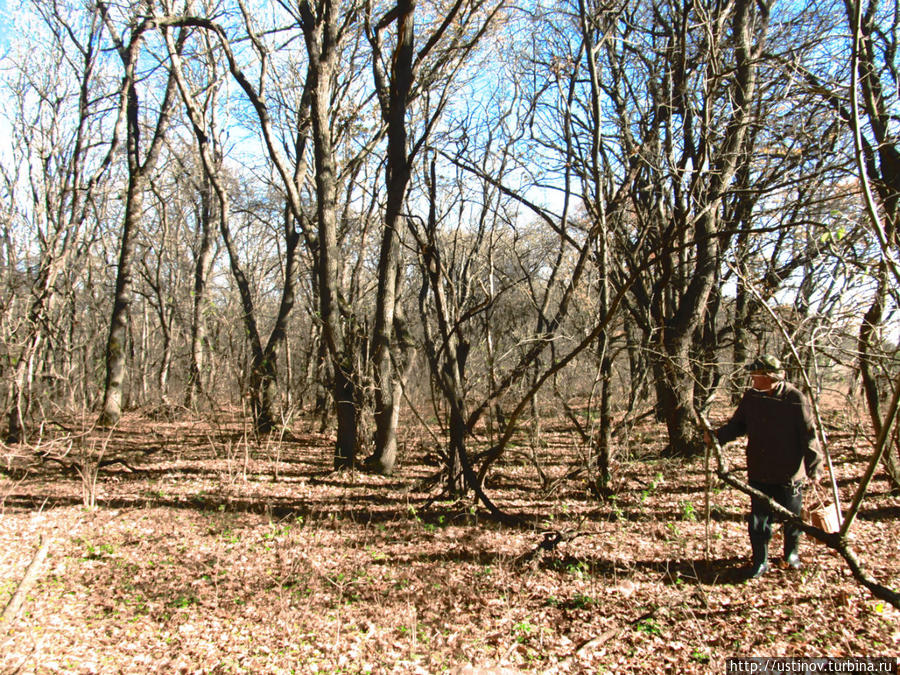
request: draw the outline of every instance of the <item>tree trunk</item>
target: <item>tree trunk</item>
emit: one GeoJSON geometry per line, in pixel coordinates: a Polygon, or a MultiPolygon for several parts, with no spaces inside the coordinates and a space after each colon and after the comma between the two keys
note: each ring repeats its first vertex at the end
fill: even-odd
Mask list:
{"type": "Polygon", "coordinates": [[[415,0],[402,0],[398,3],[397,42],[393,54],[389,93],[382,111],[387,127],[387,166],[386,170],[387,200],[379,262],[379,272],[372,346],[375,386],[375,452],[366,463],[380,473],[392,473],[397,451],[396,426],[399,415],[400,401],[397,392],[402,392],[402,375],[394,373],[392,354],[394,319],[399,287],[400,241],[398,228],[411,172],[411,158],[408,153],[406,121],[412,78],[415,0]]]}
{"type": "Polygon", "coordinates": [[[466,478],[463,468],[463,458],[466,451],[465,444],[468,432],[465,413],[461,407],[462,400],[451,400],[448,430],[449,434],[447,488],[448,494],[452,497],[462,496],[466,489],[466,478]]]}
{"type": "Polygon", "coordinates": [[[300,4],[304,34],[309,60],[307,81],[310,97],[318,232],[316,240],[316,271],[323,336],[333,371],[332,390],[337,419],[337,436],[334,459],[335,470],[355,467],[358,442],[358,411],[353,358],[342,326],[339,285],[339,261],[340,251],[337,234],[337,172],[332,133],[331,97],[333,90],[333,76],[338,66],[338,3],[328,0],[315,14],[307,1],[300,4]]]}
{"type": "Polygon", "coordinates": [[[415,343],[409,329],[401,307],[397,304],[394,314],[394,342],[390,357],[394,371],[391,385],[392,389],[390,400],[383,398],[381,402],[384,408],[376,408],[376,442],[373,455],[366,460],[367,467],[382,475],[392,475],[397,459],[397,431],[401,407],[400,403],[402,399],[414,358],[415,343]],[[379,418],[389,414],[391,419],[379,418]]]}
{"type": "Polygon", "coordinates": [[[697,263],[687,288],[671,318],[663,323],[665,327],[661,334],[658,356],[661,379],[657,382],[658,404],[669,434],[669,445],[665,453],[675,456],[693,457],[702,453],[705,447],[698,431],[695,408],[694,371],[691,354],[696,332],[705,318],[708,300],[713,289],[718,260],[718,248],[715,238],[715,217],[710,214],[698,221],[696,236],[697,263]]]}
{"type": "Polygon", "coordinates": [[[609,495],[611,491],[612,473],[612,465],[614,457],[614,449],[612,443],[611,395],[612,361],[607,331],[603,331],[599,343],[600,373],[599,425],[595,440],[597,467],[597,476],[596,487],[599,495],[609,495]]]}
{"type": "Polygon", "coordinates": [[[396,303],[397,269],[399,265],[399,242],[387,243],[398,238],[392,226],[385,234],[379,266],[379,289],[376,304],[376,319],[373,334],[373,359],[375,386],[375,443],[374,454],[366,460],[366,466],[384,475],[389,475],[393,472],[397,451],[396,425],[399,418],[400,401],[398,394],[402,394],[402,384],[394,372],[391,345],[396,303]]]}
{"type": "MultiPolygon", "coordinates": [[[[879,436],[883,427],[880,405],[879,389],[876,375],[873,371],[873,364],[872,350],[877,330],[882,321],[885,301],[887,274],[885,265],[881,263],[878,275],[878,284],[873,302],[863,318],[859,331],[857,343],[858,347],[860,376],[874,435],[879,436]]],[[[892,437],[895,454],[887,450],[884,455],[884,467],[895,486],[900,486],[900,442],[896,430],[892,437]]]]}
{"type": "Polygon", "coordinates": [[[171,315],[163,326],[163,343],[161,359],[158,374],[158,383],[160,396],[163,403],[167,404],[169,401],[169,381],[172,358],[172,350],[171,325],[172,317],[171,315]]]}
{"type": "MultiPolygon", "coordinates": [[[[737,279],[737,291],[735,303],[735,314],[733,328],[733,360],[736,367],[741,368],[749,362],[748,335],[748,329],[749,315],[747,310],[748,304],[746,282],[741,278],[737,279]]],[[[730,383],[731,402],[736,405],[743,395],[744,387],[733,386],[733,382],[730,383]]]]}
{"type": "Polygon", "coordinates": [[[648,371],[649,365],[646,355],[648,351],[647,347],[648,341],[643,331],[629,314],[624,315],[626,345],[629,367],[629,396],[627,413],[630,417],[639,402],[646,401],[649,397],[649,382],[648,371]]]}
{"type": "Polygon", "coordinates": [[[21,443],[24,439],[24,421],[26,402],[26,388],[25,384],[26,374],[26,361],[23,357],[16,364],[13,378],[11,384],[11,406],[8,416],[8,427],[6,441],[9,445],[21,443]]]}
{"type": "Polygon", "coordinates": [[[337,424],[337,435],[333,465],[335,470],[351,469],[355,466],[358,444],[358,410],[356,398],[356,387],[352,376],[341,367],[336,367],[334,371],[333,394],[334,398],[337,424]]]}
{"type": "Polygon", "coordinates": [[[255,402],[254,417],[257,433],[268,433],[276,428],[276,417],[277,409],[280,405],[280,394],[278,384],[278,354],[286,340],[288,318],[295,301],[295,290],[299,235],[295,229],[290,209],[286,209],[284,216],[284,225],[286,244],[283,288],[277,316],[265,348],[254,357],[251,381],[251,399],[255,402]]]}
{"type": "Polygon", "coordinates": [[[669,444],[663,454],[687,458],[698,456],[703,452],[703,443],[697,432],[695,421],[693,380],[690,374],[690,359],[685,355],[680,357],[676,356],[662,356],[661,369],[665,375],[657,390],[660,397],[659,409],[668,430],[669,444]]]}
{"type": "Polygon", "coordinates": [[[269,433],[273,429],[274,421],[271,398],[269,398],[270,387],[274,385],[274,378],[273,365],[264,356],[260,357],[255,356],[251,359],[250,368],[250,375],[248,385],[248,396],[250,401],[251,413],[256,433],[261,434],[269,433]]]}
{"type": "Polygon", "coordinates": [[[121,237],[113,307],[106,350],[106,375],[102,408],[98,424],[102,426],[112,426],[118,422],[122,414],[123,392],[126,359],[127,321],[132,299],[132,268],[134,255],[136,231],[139,225],[143,204],[143,180],[133,175],[129,180],[126,201],[126,210],[121,237]]]}
{"type": "Polygon", "coordinates": [[[191,349],[188,381],[185,393],[185,407],[190,408],[203,390],[203,379],[204,353],[206,338],[206,326],[204,311],[206,301],[207,273],[212,257],[212,193],[209,177],[203,176],[204,185],[201,191],[201,206],[197,214],[198,225],[200,229],[199,249],[195,263],[194,274],[192,315],[191,322],[191,349]]]}
{"type": "Polygon", "coordinates": [[[879,270],[878,284],[872,304],[864,316],[859,329],[858,340],[859,370],[873,431],[877,437],[880,433],[882,427],[877,379],[874,373],[871,353],[875,334],[882,321],[886,288],[886,272],[883,263],[879,270]]]}
{"type": "MultiPolygon", "coordinates": [[[[140,156],[141,120],[135,71],[144,33],[151,25],[142,19],[131,27],[130,42],[126,45],[116,38],[116,47],[124,68],[122,95],[125,103],[126,149],[128,179],[124,219],[120,244],[114,299],[106,350],[106,375],[102,409],[98,423],[103,426],[114,425],[121,418],[126,356],[125,349],[128,315],[132,300],[132,270],[136,238],[143,210],[144,190],[157,162],[168,124],[170,112],[174,101],[176,84],[173,69],[169,70],[165,92],[159,106],[158,116],[143,163],[140,156]]],[[[180,54],[187,33],[182,30],[178,36],[176,51],[180,54]]],[[[106,6],[100,3],[99,7],[105,21],[110,22],[106,6]]]]}

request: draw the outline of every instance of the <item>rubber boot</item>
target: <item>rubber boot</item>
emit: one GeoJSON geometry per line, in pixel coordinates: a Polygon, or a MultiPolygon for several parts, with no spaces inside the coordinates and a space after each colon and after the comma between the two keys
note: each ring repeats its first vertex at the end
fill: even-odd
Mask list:
{"type": "Polygon", "coordinates": [[[755,579],[761,576],[767,572],[769,568],[768,563],[768,548],[769,538],[764,535],[756,534],[751,534],[750,537],[752,553],[752,559],[750,567],[746,570],[746,579],[755,579]]]}
{"type": "Polygon", "coordinates": [[[798,570],[801,568],[801,562],[798,555],[798,551],[800,536],[800,532],[789,532],[785,531],[784,538],[784,560],[787,565],[793,569],[798,570]]]}

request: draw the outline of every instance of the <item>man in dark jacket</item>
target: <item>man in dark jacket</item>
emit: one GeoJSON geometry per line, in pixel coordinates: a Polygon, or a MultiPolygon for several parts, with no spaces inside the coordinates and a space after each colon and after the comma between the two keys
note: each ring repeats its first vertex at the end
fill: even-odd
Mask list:
{"type": "MultiPolygon", "coordinates": [[[[805,476],[816,481],[822,463],[809,401],[797,388],[784,380],[780,362],[775,356],[764,355],[754,360],[747,368],[752,380],[752,387],[746,391],[731,419],[715,432],[719,443],[725,444],[745,434],[748,438],[746,453],[749,484],[798,516],[802,508],[802,483],[805,476]]],[[[751,511],[748,517],[749,533],[752,551],[752,562],[747,574],[748,578],[756,578],[768,571],[768,545],[771,537],[774,515],[766,502],[751,496],[751,511]]],[[[792,526],[784,524],[784,560],[791,567],[798,570],[800,562],[797,552],[801,532],[792,526]]],[[[707,433],[707,443],[713,442],[707,433]]]]}

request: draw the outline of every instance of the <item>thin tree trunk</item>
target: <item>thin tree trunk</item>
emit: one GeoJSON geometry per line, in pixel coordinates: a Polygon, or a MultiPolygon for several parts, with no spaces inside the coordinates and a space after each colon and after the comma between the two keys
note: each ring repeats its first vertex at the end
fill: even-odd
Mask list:
{"type": "MultiPolygon", "coordinates": [[[[612,477],[612,465],[614,458],[614,450],[612,441],[611,389],[612,369],[612,360],[607,332],[603,331],[599,341],[600,363],[600,374],[599,428],[595,439],[597,459],[597,489],[600,495],[610,495],[612,477]]],[[[601,316],[609,310],[603,309],[601,316]]]]}
{"type": "Polygon", "coordinates": [[[174,314],[170,313],[165,322],[161,324],[163,341],[162,352],[158,374],[158,382],[160,397],[164,404],[169,402],[169,382],[172,358],[172,340],[171,333],[174,314]]]}
{"type": "Polygon", "coordinates": [[[212,256],[212,190],[209,177],[204,175],[203,179],[204,185],[200,192],[201,204],[197,217],[200,234],[199,251],[195,262],[191,330],[191,349],[189,375],[185,395],[185,407],[190,408],[203,391],[203,382],[204,354],[206,338],[206,324],[204,314],[206,303],[207,275],[212,256]]]}

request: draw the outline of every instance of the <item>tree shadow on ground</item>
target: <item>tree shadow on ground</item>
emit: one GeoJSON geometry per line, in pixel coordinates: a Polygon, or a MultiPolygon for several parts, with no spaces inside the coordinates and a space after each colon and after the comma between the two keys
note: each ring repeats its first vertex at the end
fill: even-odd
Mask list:
{"type": "MultiPolygon", "coordinates": [[[[165,508],[195,511],[201,513],[242,513],[266,515],[275,520],[286,520],[299,517],[307,519],[314,515],[325,517],[332,514],[338,518],[360,524],[374,524],[390,522],[409,518],[409,506],[406,501],[390,500],[378,495],[355,495],[351,498],[319,499],[310,501],[272,496],[261,498],[245,498],[216,494],[201,494],[170,496],[160,496],[153,493],[130,497],[96,498],[96,507],[104,509],[132,509],[165,508]]],[[[51,495],[23,492],[7,494],[2,501],[4,509],[25,511],[44,510],[84,505],[82,499],[73,495],[51,495]]],[[[439,522],[436,515],[433,522],[439,522]]]]}
{"type": "MultiPolygon", "coordinates": [[[[615,585],[627,579],[642,576],[648,573],[667,585],[695,584],[712,585],[731,585],[745,582],[744,569],[748,560],[742,556],[732,556],[708,559],[689,559],[665,560],[657,559],[637,560],[624,562],[600,557],[547,554],[534,561],[526,560],[527,556],[512,557],[508,554],[482,550],[469,546],[460,546],[445,551],[424,553],[412,556],[411,562],[430,564],[469,564],[481,566],[532,565],[539,569],[567,574],[588,575],[598,580],[605,580],[608,585],[615,585]]],[[[397,563],[386,557],[379,564],[390,566],[397,563]]],[[[773,574],[781,571],[774,569],[773,574]]]]}

